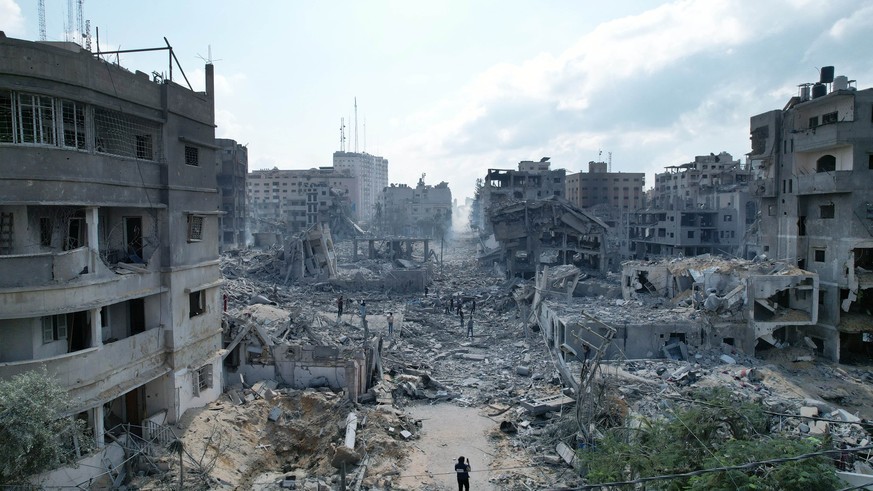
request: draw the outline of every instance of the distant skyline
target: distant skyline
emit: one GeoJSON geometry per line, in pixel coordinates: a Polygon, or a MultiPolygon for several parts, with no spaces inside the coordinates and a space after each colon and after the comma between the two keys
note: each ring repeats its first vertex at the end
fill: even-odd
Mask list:
{"type": "MultiPolygon", "coordinates": [[[[104,50],[158,47],[168,38],[195,90],[203,90],[203,64],[211,45],[216,75],[216,136],[248,145],[251,170],[276,167],[290,169],[332,165],[332,153],[340,149],[340,118],[347,118],[347,149],[354,149],[353,98],[358,98],[358,149],[389,159],[389,182],[414,185],[423,172],[431,185],[447,180],[459,202],[472,195],[475,179],[483,177],[489,168],[514,168],[519,161],[551,157],[553,168],[587,172],[588,161],[612,159],[613,171],[646,173],[646,187],[652,187],[654,173],[701,155],[726,151],[743,160],[749,149],[749,116],[783,107],[801,83],[817,81],[820,66],[833,65],[862,89],[873,87],[873,67],[867,37],[873,26],[873,1],[743,0],[612,1],[599,3],[571,1],[446,1],[442,2],[376,1],[301,2],[153,1],[146,4],[103,0],[85,0],[84,11],[104,50]]],[[[0,0],[0,28],[8,36],[37,41],[39,35],[36,1],[0,0]]],[[[166,53],[120,55],[122,67],[148,73],[168,71],[166,53]]],[[[46,0],[48,40],[63,41],[67,1],[46,0]]],[[[174,67],[175,82],[185,83],[174,67]]]]}

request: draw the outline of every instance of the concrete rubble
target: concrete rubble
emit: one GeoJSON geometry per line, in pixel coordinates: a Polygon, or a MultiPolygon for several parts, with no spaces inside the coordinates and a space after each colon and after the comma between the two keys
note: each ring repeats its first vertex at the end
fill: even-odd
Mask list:
{"type": "MultiPolygon", "coordinates": [[[[726,387],[738,398],[762,402],[774,415],[773,423],[783,432],[813,436],[825,434],[853,446],[869,444],[873,371],[825,364],[808,343],[786,344],[757,352],[724,342],[703,342],[705,336],[669,337],[677,325],[698,326],[747,306],[747,297],[735,304],[735,280],[723,279],[716,289],[720,307],[710,311],[703,295],[717,276],[709,259],[667,265],[635,263],[619,274],[568,265],[551,267],[548,279],[508,280],[489,269],[477,269],[473,240],[463,239],[440,261],[424,261],[423,251],[413,249],[409,264],[428,272],[427,292],[355,287],[355,282],[381,282],[387,272],[405,268],[390,258],[361,258],[354,263],[348,243],[334,245],[336,261],[333,277],[285,283],[284,249],[236,251],[222,257],[227,305],[224,322],[226,384],[224,397],[202,410],[189,411],[178,429],[189,453],[207,460],[212,453],[221,452],[214,466],[185,474],[216,489],[340,489],[344,482],[349,489],[439,489],[426,478],[413,488],[401,485],[408,456],[421,437],[422,422],[407,414],[413,406],[446,404],[477,409],[494,422],[489,435],[493,456],[490,484],[496,489],[539,489],[581,486],[585,479],[567,468],[577,465],[575,451],[581,443],[577,417],[581,411],[601,424],[621,424],[631,417],[661,418],[666,408],[686,406],[690,390],[701,387],[726,387]],[[578,327],[601,367],[597,377],[585,378],[581,344],[555,343],[558,321],[578,327]],[[637,347],[621,337],[628,324],[651,325],[671,323],[670,330],[653,329],[659,343],[637,347]],[[619,326],[603,347],[591,336],[597,323],[619,326]],[[576,391],[586,384],[599,387],[604,396],[595,407],[576,391]],[[394,335],[387,335],[387,313],[394,317],[394,335]],[[343,295],[343,315],[337,319],[338,296],[343,295]],[[474,302],[472,338],[466,335],[474,302]],[[366,322],[360,316],[360,301],[365,301],[366,322]],[[464,327],[456,308],[463,301],[464,327]],[[210,437],[217,431],[224,435],[221,443],[210,437]],[[639,281],[643,270],[652,288],[639,281]]],[[[160,480],[144,476],[134,484],[143,489],[158,489],[160,480]]],[[[165,483],[178,479],[172,455],[168,456],[165,483]]],[[[853,470],[864,474],[870,467],[860,458],[853,470]]],[[[788,277],[808,277],[801,272],[788,271],[788,277]]]]}

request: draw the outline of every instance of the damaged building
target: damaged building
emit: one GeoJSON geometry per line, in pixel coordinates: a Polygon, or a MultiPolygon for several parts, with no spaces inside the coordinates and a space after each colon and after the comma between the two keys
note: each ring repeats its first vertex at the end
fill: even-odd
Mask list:
{"type": "Polygon", "coordinates": [[[734,255],[747,258],[756,255],[745,248],[747,231],[755,232],[753,226],[757,216],[757,201],[748,191],[749,169],[725,151],[717,155],[696,156],[693,162],[667,167],[665,172],[656,174],[650,207],[630,214],[628,237],[630,244],[630,253],[635,259],[683,256],[689,257],[704,254],[734,255]]]}
{"type": "Polygon", "coordinates": [[[598,272],[605,272],[616,265],[607,245],[608,226],[596,217],[577,209],[561,198],[553,198],[518,202],[493,209],[489,216],[494,230],[494,236],[500,247],[481,256],[479,262],[488,267],[495,262],[503,266],[510,277],[533,278],[541,265],[573,265],[598,272]]]}
{"type": "Polygon", "coordinates": [[[383,189],[379,196],[374,217],[374,223],[383,233],[392,235],[423,236],[438,238],[443,237],[452,227],[452,194],[447,182],[443,181],[435,186],[425,184],[423,174],[414,188],[404,184],[393,184],[383,189]]]}
{"type": "Polygon", "coordinates": [[[217,181],[221,197],[221,208],[224,213],[220,218],[220,251],[241,248],[246,245],[249,233],[247,221],[248,217],[247,211],[246,182],[248,171],[248,148],[231,139],[216,139],[216,155],[217,181]]]}
{"type": "Polygon", "coordinates": [[[821,284],[818,295],[819,311],[817,322],[807,328],[811,336],[820,339],[818,350],[834,360],[868,359],[873,348],[873,232],[873,143],[870,124],[873,105],[873,89],[858,90],[846,76],[834,76],[834,67],[822,67],[819,82],[800,84],[797,95],[791,98],[784,108],[753,116],[750,121],[751,147],[749,158],[754,176],[752,191],[761,201],[757,252],[768,257],[783,258],[802,268],[818,274],[821,284]]]}
{"type": "Polygon", "coordinates": [[[474,213],[471,217],[471,224],[484,232],[490,233],[492,225],[489,220],[489,214],[492,209],[512,202],[541,199],[553,196],[564,197],[566,169],[550,169],[551,163],[549,157],[544,157],[539,161],[520,161],[517,169],[489,169],[481,186],[477,191],[474,213]]]}
{"type": "MultiPolygon", "coordinates": [[[[218,253],[220,203],[216,181],[213,65],[205,65],[205,92],[198,92],[169,80],[129,70],[102,60],[74,43],[33,42],[7,38],[0,33],[0,243],[0,379],[43,368],[70,394],[100,449],[126,424],[134,426],[175,422],[186,409],[201,406],[217,398],[221,391],[220,275],[218,253]]],[[[103,473],[105,462],[98,461],[90,472],[103,473]]]]}

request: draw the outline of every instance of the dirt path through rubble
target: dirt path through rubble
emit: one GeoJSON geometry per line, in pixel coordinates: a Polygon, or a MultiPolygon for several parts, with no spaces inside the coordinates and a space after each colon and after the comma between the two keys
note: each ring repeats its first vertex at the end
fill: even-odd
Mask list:
{"type": "Polygon", "coordinates": [[[397,483],[397,488],[414,490],[453,490],[457,489],[457,481],[453,469],[458,457],[462,455],[470,459],[471,467],[471,488],[480,491],[498,491],[488,480],[497,472],[484,470],[490,467],[492,460],[491,454],[496,454],[496,450],[489,442],[487,432],[493,429],[495,424],[492,420],[480,415],[478,408],[462,407],[451,404],[445,404],[410,406],[406,411],[415,418],[422,420],[421,438],[414,442],[416,449],[409,454],[410,460],[397,483]]]}

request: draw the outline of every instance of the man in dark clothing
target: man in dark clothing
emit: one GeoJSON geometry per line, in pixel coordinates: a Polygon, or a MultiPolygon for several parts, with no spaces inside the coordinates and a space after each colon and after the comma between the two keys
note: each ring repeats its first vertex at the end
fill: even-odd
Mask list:
{"type": "Polygon", "coordinates": [[[476,302],[474,298],[472,301],[470,316],[472,318],[476,308],[476,302]]]}
{"type": "Polygon", "coordinates": [[[341,295],[337,298],[336,303],[338,311],[337,321],[341,320],[343,312],[344,304],[344,300],[342,295],[341,295]]]}
{"type": "Polygon", "coordinates": [[[454,301],[454,296],[451,296],[450,301],[450,311],[454,311],[455,310],[454,301]]]}
{"type": "Polygon", "coordinates": [[[464,314],[463,310],[459,308],[458,310],[458,314],[460,318],[460,322],[461,328],[462,330],[464,327],[464,314]]]}
{"type": "Polygon", "coordinates": [[[461,456],[458,460],[454,467],[457,477],[459,491],[469,491],[469,472],[471,472],[471,468],[468,460],[461,456]]]}

